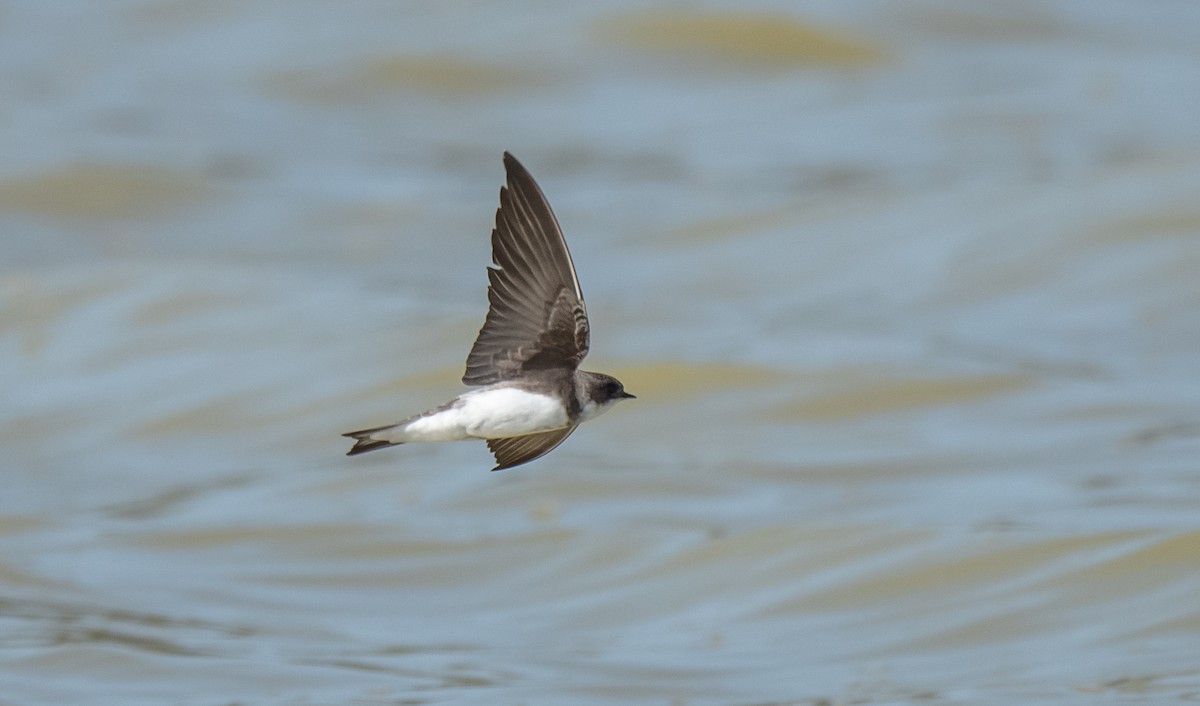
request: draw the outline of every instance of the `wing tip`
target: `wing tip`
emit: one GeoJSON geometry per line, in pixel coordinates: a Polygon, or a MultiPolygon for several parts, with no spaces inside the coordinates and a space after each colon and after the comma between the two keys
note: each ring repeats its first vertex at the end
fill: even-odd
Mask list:
{"type": "Polygon", "coordinates": [[[510,151],[505,150],[503,154],[503,162],[509,177],[510,186],[514,174],[518,175],[524,179],[533,181],[532,176],[524,166],[522,162],[515,157],[510,151]]]}
{"type": "Polygon", "coordinates": [[[529,458],[507,463],[498,462],[496,466],[489,470],[491,472],[501,471],[519,466],[529,463],[542,456],[536,456],[538,457],[529,458]]]}

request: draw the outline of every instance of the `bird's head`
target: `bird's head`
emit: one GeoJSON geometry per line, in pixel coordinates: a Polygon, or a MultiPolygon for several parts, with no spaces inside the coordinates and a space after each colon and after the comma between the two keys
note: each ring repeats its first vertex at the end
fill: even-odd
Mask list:
{"type": "Polygon", "coordinates": [[[617,402],[626,399],[635,399],[634,395],[627,392],[620,381],[609,375],[598,373],[584,373],[585,383],[582,398],[585,416],[591,418],[608,409],[617,402]]]}

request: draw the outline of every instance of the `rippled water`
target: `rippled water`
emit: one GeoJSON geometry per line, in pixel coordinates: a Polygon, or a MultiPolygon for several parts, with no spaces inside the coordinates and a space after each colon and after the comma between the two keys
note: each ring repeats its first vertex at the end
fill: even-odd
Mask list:
{"type": "Polygon", "coordinates": [[[847,3],[782,6],[597,4],[96,2],[56,4],[25,0],[0,6],[0,145],[0,388],[0,704],[393,704],[446,703],[851,704],[1174,703],[1200,700],[1200,174],[1198,10],[1188,3],[847,3]],[[540,179],[568,233],[593,321],[592,369],[616,373],[637,396],[534,464],[497,474],[482,443],[414,446],[348,459],[342,431],[395,420],[457,394],[464,356],[484,314],[486,244],[507,148],[540,179]]]}

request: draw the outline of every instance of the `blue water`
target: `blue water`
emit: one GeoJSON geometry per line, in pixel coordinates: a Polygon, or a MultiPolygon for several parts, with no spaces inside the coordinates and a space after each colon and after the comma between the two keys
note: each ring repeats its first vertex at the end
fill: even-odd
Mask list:
{"type": "Polygon", "coordinates": [[[799,704],[1176,702],[1199,694],[1200,473],[1200,285],[1200,134],[1195,130],[1200,12],[1183,3],[900,4],[877,2],[742,5],[293,3],[180,2],[8,3],[0,10],[0,390],[0,703],[110,704],[501,703],[799,704]],[[507,148],[536,175],[563,224],[588,302],[594,342],[586,367],[618,375],[639,398],[588,424],[545,460],[497,474],[483,444],[416,445],[349,459],[341,431],[394,421],[457,395],[464,357],[484,315],[488,238],[507,148]]]}

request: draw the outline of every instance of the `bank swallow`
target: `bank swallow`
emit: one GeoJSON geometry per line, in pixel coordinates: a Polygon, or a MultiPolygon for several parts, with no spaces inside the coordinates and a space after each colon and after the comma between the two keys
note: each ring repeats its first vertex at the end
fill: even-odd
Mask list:
{"type": "Polygon", "coordinates": [[[490,309],[466,362],[463,383],[474,388],[438,407],[394,424],[346,433],[355,442],[348,456],[411,442],[484,439],[494,455],[498,470],[523,464],[543,456],[559,445],[582,423],[597,416],[621,400],[634,398],[615,377],[576,369],[589,351],[589,325],[582,293],[564,236],[545,196],[530,173],[507,151],[503,156],[508,184],[502,188],[491,241],[494,267],[488,267],[490,309]]]}

